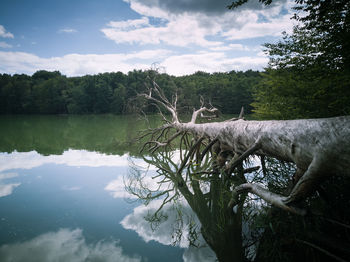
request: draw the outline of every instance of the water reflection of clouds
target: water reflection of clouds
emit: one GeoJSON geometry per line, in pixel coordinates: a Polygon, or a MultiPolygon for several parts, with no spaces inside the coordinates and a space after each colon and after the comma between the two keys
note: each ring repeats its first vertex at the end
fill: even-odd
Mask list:
{"type": "Polygon", "coordinates": [[[101,241],[95,244],[90,244],[86,243],[83,233],[81,229],[69,230],[71,229],[60,229],[59,231],[46,233],[27,241],[6,245],[0,246],[0,261],[7,262],[19,262],[23,261],[30,262],[39,262],[68,261],[72,262],[91,261],[98,261],[115,262],[116,260],[120,262],[140,262],[141,258],[136,256],[130,257],[123,253],[122,247],[118,246],[118,241],[101,241]]]}
{"type": "MultiPolygon", "coordinates": [[[[73,166],[102,167],[100,166],[109,167],[115,167],[128,166],[130,157],[127,153],[121,156],[115,155],[110,155],[94,152],[83,150],[70,150],[65,151],[62,155],[54,155],[44,156],[40,154],[35,151],[25,152],[19,152],[15,151],[11,153],[0,153],[0,173],[6,170],[17,169],[29,169],[33,168],[38,167],[45,164],[64,164],[69,166],[73,166]]],[[[139,165],[143,166],[146,164],[140,159],[133,159],[134,162],[139,165]]]]}
{"type": "Polygon", "coordinates": [[[81,187],[77,186],[70,186],[72,187],[67,186],[63,186],[62,189],[66,191],[76,191],[81,189],[81,187]]]}
{"type": "MultiPolygon", "coordinates": [[[[172,206],[168,204],[164,206],[162,210],[169,217],[163,222],[159,226],[156,230],[153,230],[149,222],[144,219],[148,214],[156,211],[161,203],[161,200],[157,200],[152,202],[147,206],[142,205],[135,208],[132,213],[128,215],[121,221],[121,225],[126,229],[134,230],[146,243],[153,240],[165,245],[173,245],[172,233],[173,227],[176,222],[177,217],[176,214],[176,210],[172,208],[172,206]]],[[[184,251],[183,258],[184,262],[195,262],[199,261],[208,262],[216,261],[216,257],[214,253],[210,248],[206,246],[204,239],[200,236],[198,240],[200,245],[200,248],[190,247],[187,239],[189,231],[184,228],[182,237],[180,241],[179,246],[183,248],[188,248],[184,251]]],[[[190,208],[185,202],[182,202],[184,214],[194,215],[193,211],[190,208]]]]}
{"type": "Polygon", "coordinates": [[[18,174],[14,173],[4,173],[0,174],[0,197],[3,197],[12,194],[14,188],[18,187],[21,183],[4,183],[3,180],[10,179],[18,176],[18,174]]]}
{"type": "Polygon", "coordinates": [[[108,183],[106,187],[104,188],[107,192],[108,190],[114,198],[135,198],[137,197],[130,194],[125,190],[125,186],[124,181],[122,176],[118,176],[117,179],[114,180],[108,183]]]}
{"type": "MultiPolygon", "coordinates": [[[[117,178],[108,183],[106,187],[104,188],[107,192],[108,190],[114,198],[120,198],[135,199],[138,197],[134,195],[129,193],[125,190],[126,183],[130,182],[128,177],[118,176],[117,178]]],[[[161,177],[157,177],[153,178],[152,177],[150,173],[146,172],[144,177],[142,179],[142,186],[150,190],[155,191],[163,191],[169,189],[170,183],[172,182],[165,182],[160,184],[159,181],[161,181],[161,177]]],[[[131,186],[135,187],[140,188],[140,184],[134,184],[131,186]]]]}

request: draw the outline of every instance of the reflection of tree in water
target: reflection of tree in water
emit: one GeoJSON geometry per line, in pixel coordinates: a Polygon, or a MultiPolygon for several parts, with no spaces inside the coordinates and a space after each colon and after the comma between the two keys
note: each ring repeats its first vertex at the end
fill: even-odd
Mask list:
{"type": "Polygon", "coordinates": [[[121,225],[126,229],[135,231],[145,242],[154,241],[158,242],[164,245],[177,245],[182,248],[186,248],[183,254],[183,261],[194,262],[200,261],[203,262],[212,262],[216,260],[215,254],[205,243],[204,239],[199,235],[195,242],[197,246],[190,246],[188,239],[188,222],[190,222],[194,225],[198,225],[199,223],[197,218],[185,200],[181,199],[174,205],[170,203],[163,206],[162,211],[164,218],[156,227],[155,224],[149,223],[144,217],[148,217],[156,211],[161,204],[162,200],[160,199],[151,202],[148,206],[141,205],[135,208],[132,213],[128,215],[121,221],[121,225]],[[176,228],[179,234],[175,236],[174,228],[176,228]],[[175,225],[180,225],[184,226],[181,228],[173,226],[175,225]],[[179,209],[181,209],[181,217],[179,217],[179,209]],[[181,218],[182,223],[178,223],[181,218]]]}
{"type": "MultiPolygon", "coordinates": [[[[141,130],[146,127],[145,122],[134,116],[94,115],[66,115],[62,116],[40,115],[18,115],[14,116],[1,116],[0,121],[0,152],[10,152],[16,151],[21,152],[26,152],[34,150],[43,155],[57,154],[58,155],[69,149],[82,149],[90,151],[96,151],[101,153],[122,155],[126,153],[135,156],[139,155],[138,148],[140,147],[134,142],[137,135],[137,130],[141,130]]],[[[152,118],[152,122],[159,122],[159,118],[152,118]]]]}
{"type": "MultiPolygon", "coordinates": [[[[219,171],[217,167],[222,156],[216,154],[214,150],[209,150],[203,154],[211,140],[197,140],[189,136],[181,141],[182,145],[181,150],[165,150],[143,158],[147,163],[158,168],[156,173],[134,166],[124,181],[128,191],[149,207],[142,213],[144,218],[156,232],[162,228],[172,226],[172,231],[165,231],[172,235],[172,244],[183,246],[190,245],[191,249],[198,247],[203,248],[204,242],[199,239],[203,238],[215,253],[219,261],[253,261],[297,261],[306,258],[313,257],[313,261],[330,261],[336,253],[334,261],[347,261],[338,258],[349,253],[346,242],[338,242],[342,239],[347,239],[348,226],[339,224],[338,220],[334,220],[330,217],[346,217],[347,211],[343,208],[349,201],[349,194],[336,195],[336,189],[346,193],[345,187],[350,182],[341,178],[334,178],[324,182],[315,195],[303,205],[313,208],[310,215],[305,217],[292,215],[278,208],[271,207],[262,200],[254,195],[242,194],[238,200],[238,204],[233,209],[231,205],[232,193],[232,187],[247,182],[259,183],[278,193],[285,193],[289,190],[291,183],[290,177],[295,171],[294,164],[284,162],[271,158],[252,158],[244,163],[229,177],[219,171]],[[331,191],[327,192],[327,200],[317,197],[323,188],[334,187],[331,191]],[[343,186],[336,185],[340,180],[344,182],[343,186]],[[332,201],[337,201],[336,205],[329,205],[332,201]],[[258,171],[256,165],[261,166],[258,171]],[[188,210],[188,205],[192,211],[188,210]]],[[[138,230],[139,224],[132,225],[132,221],[128,221],[130,229],[138,230]]],[[[152,237],[150,230],[147,236],[152,237]]]]}
{"type": "MultiPolygon", "coordinates": [[[[189,242],[194,245],[196,237],[200,232],[206,242],[216,254],[219,261],[240,261],[253,260],[255,256],[260,261],[294,261],[304,257],[311,258],[325,256],[341,261],[346,253],[346,245],[342,245],[341,252],[334,252],[333,248],[309,237],[308,233],[323,231],[321,223],[312,223],[322,220],[317,213],[311,212],[312,218],[305,216],[307,208],[314,208],[319,211],[333,209],[329,202],[324,204],[320,198],[309,198],[300,205],[300,201],[313,194],[320,194],[320,180],[324,170],[305,171],[311,164],[312,157],[310,149],[321,148],[317,153],[324,155],[335,145],[327,142],[328,130],[333,134],[342,129],[346,135],[349,130],[347,118],[341,118],[313,120],[279,121],[243,121],[235,118],[225,122],[196,124],[197,117],[202,116],[210,118],[203,113],[216,113],[216,109],[204,107],[204,101],[201,108],[193,112],[191,121],[186,123],[180,122],[177,114],[176,95],[169,101],[158,85],[153,80],[148,93],[140,94],[151,102],[164,107],[172,117],[170,121],[163,115],[164,125],[158,128],[149,130],[145,135],[148,139],[142,150],[148,149],[150,156],[143,159],[158,169],[157,174],[151,178],[142,172],[131,172],[126,182],[127,189],[147,205],[153,200],[162,199],[162,203],[155,212],[145,217],[151,224],[157,226],[167,218],[161,211],[167,203],[177,203],[182,196],[197,216],[200,226],[193,226],[191,220],[187,220],[189,242]],[[282,214],[274,207],[268,208],[260,198],[284,210],[282,214]],[[294,144],[290,147],[293,141],[299,141],[300,150],[296,153],[294,144]],[[323,137],[325,143],[321,145],[312,143],[323,137]],[[257,166],[255,154],[259,155],[261,168],[257,166]],[[277,159],[294,162],[296,166],[279,161],[277,159]],[[255,194],[258,198],[251,198],[248,192],[255,194]],[[287,246],[289,250],[277,250],[283,246],[287,246]],[[286,232],[289,237],[281,237],[286,232]]],[[[345,148],[335,161],[333,173],[342,172],[346,174],[348,170],[341,167],[349,165],[346,158],[350,152],[346,148],[347,141],[340,134],[337,141],[345,148]]],[[[180,211],[180,227],[176,224],[173,234],[175,238],[180,235],[178,228],[185,228],[180,211]]],[[[349,203],[349,198],[344,197],[340,202],[349,203]]],[[[337,215],[335,221],[346,221],[337,215]]],[[[345,234],[339,239],[348,239],[345,234]]]]}
{"type": "Polygon", "coordinates": [[[238,261],[244,261],[245,257],[254,258],[257,238],[262,234],[261,228],[255,225],[254,217],[265,212],[266,205],[258,199],[252,198],[246,194],[238,196],[238,204],[233,209],[232,196],[232,188],[246,182],[258,182],[266,184],[271,180],[268,176],[274,176],[276,171],[284,171],[285,176],[279,175],[279,179],[273,182],[280,184],[270,186],[279,187],[286,184],[291,170],[293,166],[280,162],[264,161],[264,171],[258,171],[259,167],[254,165],[258,162],[258,157],[242,163],[231,175],[225,174],[222,169],[230,152],[217,152],[216,142],[208,139],[195,138],[187,134],[180,141],[180,149],[174,151],[168,150],[163,150],[148,157],[144,157],[145,161],[151,165],[157,167],[157,174],[152,176],[151,172],[144,172],[136,167],[130,172],[128,177],[125,181],[129,193],[135,195],[147,205],[154,201],[162,200],[158,207],[144,217],[155,230],[163,222],[170,218],[163,211],[164,207],[172,202],[174,210],[172,219],[173,223],[173,241],[178,244],[184,239],[183,232],[187,232],[186,237],[190,245],[196,246],[198,238],[201,234],[207,243],[215,252],[220,261],[231,261],[233,257],[238,261]],[[188,215],[180,205],[183,197],[196,215],[197,219],[188,215]]]}

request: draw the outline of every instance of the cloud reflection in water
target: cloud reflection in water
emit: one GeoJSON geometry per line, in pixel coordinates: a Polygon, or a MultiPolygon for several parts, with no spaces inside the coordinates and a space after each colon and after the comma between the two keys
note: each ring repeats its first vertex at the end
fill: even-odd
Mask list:
{"type": "MultiPolygon", "coordinates": [[[[126,216],[120,223],[126,229],[134,230],[146,243],[153,240],[165,245],[173,245],[172,235],[173,226],[176,222],[177,217],[176,212],[169,203],[163,207],[163,212],[169,217],[163,222],[162,222],[156,230],[152,230],[150,223],[144,219],[150,213],[155,212],[161,203],[161,200],[157,200],[152,202],[147,206],[142,205],[135,208],[132,213],[126,216]]],[[[185,227],[182,237],[180,241],[179,246],[186,249],[183,255],[183,260],[186,262],[195,262],[199,261],[204,262],[211,262],[216,261],[215,253],[206,245],[202,236],[200,235],[198,240],[199,244],[199,248],[189,246],[189,242],[187,238],[189,233],[185,227]]],[[[191,215],[195,214],[183,200],[182,202],[184,213],[191,215]]],[[[195,222],[199,224],[199,220],[195,222]]]]}
{"type": "MultiPolygon", "coordinates": [[[[6,170],[17,169],[31,169],[46,164],[63,164],[69,166],[73,166],[102,167],[100,166],[109,167],[116,167],[127,166],[129,165],[130,157],[127,153],[121,156],[117,155],[109,155],[101,153],[88,151],[84,150],[73,150],[71,149],[66,151],[61,155],[53,155],[45,156],[40,154],[35,151],[25,152],[19,152],[15,151],[11,153],[0,153],[0,173],[6,170]]],[[[140,159],[132,159],[136,164],[141,166],[146,164],[140,159]]]]}
{"type": "Polygon", "coordinates": [[[0,261],[5,262],[20,262],[24,261],[29,262],[49,262],[60,261],[79,262],[83,261],[126,262],[140,262],[141,258],[136,256],[130,257],[124,254],[122,248],[119,246],[117,241],[100,241],[95,244],[87,244],[84,237],[81,229],[69,230],[71,229],[61,229],[56,232],[49,232],[38,236],[32,239],[23,242],[0,246],[0,261]]]}
{"type": "Polygon", "coordinates": [[[7,184],[3,183],[3,179],[4,180],[16,177],[19,175],[15,173],[3,173],[1,174],[0,175],[0,197],[8,196],[9,195],[13,193],[14,188],[18,187],[21,183],[11,183],[7,184]]]}

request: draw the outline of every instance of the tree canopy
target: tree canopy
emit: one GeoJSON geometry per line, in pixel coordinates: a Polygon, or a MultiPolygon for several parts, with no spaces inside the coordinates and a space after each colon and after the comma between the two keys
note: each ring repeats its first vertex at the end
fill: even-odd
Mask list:
{"type": "Polygon", "coordinates": [[[299,23],[294,28],[292,34],[283,33],[283,39],[275,43],[265,43],[265,50],[270,59],[269,66],[264,74],[263,79],[255,89],[253,107],[258,116],[262,118],[274,118],[281,119],[311,117],[326,117],[350,114],[350,50],[349,46],[350,30],[350,0],[333,0],[329,1],[315,0],[295,0],[293,19],[299,23]]]}
{"type": "MultiPolygon", "coordinates": [[[[130,112],[132,105],[128,102],[139,93],[145,90],[145,83],[150,71],[133,71],[126,74],[119,72],[94,75],[88,75],[80,77],[66,77],[57,71],[51,72],[42,70],[36,72],[32,76],[16,74],[12,76],[7,74],[0,74],[0,114],[96,114],[107,113],[122,114],[130,112]]],[[[245,72],[210,73],[198,72],[189,76],[176,77],[165,74],[158,75],[159,83],[167,94],[177,92],[182,99],[183,108],[191,112],[193,107],[198,105],[199,96],[204,96],[219,108],[222,113],[239,113],[240,107],[244,106],[249,113],[251,109],[252,97],[252,89],[261,79],[259,72],[249,70],[245,72]]],[[[150,114],[155,111],[149,107],[144,110],[150,114]]]]}

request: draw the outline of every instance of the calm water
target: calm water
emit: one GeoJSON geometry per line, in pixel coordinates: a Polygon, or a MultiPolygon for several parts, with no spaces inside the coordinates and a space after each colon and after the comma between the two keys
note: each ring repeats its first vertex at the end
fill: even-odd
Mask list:
{"type": "Polygon", "coordinates": [[[169,208],[169,219],[154,232],[144,218],[150,210],[156,209],[156,203],[147,207],[135,202],[126,201],[127,194],[124,189],[123,176],[130,171],[130,161],[140,165],[145,165],[138,154],[139,146],[132,142],[138,131],[145,127],[145,123],[134,117],[104,115],[106,116],[0,116],[0,261],[133,261],[186,261],[190,262],[215,260],[209,248],[187,248],[185,241],[179,246],[172,246],[171,231],[171,212],[169,208]]]}

